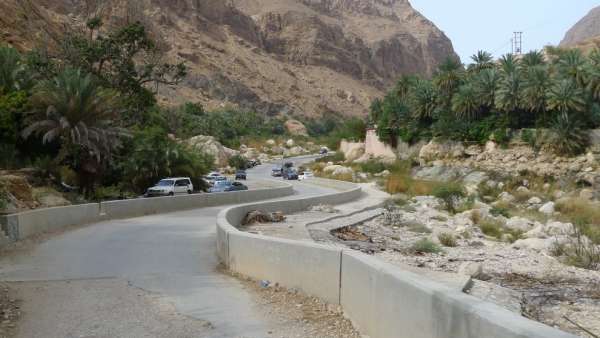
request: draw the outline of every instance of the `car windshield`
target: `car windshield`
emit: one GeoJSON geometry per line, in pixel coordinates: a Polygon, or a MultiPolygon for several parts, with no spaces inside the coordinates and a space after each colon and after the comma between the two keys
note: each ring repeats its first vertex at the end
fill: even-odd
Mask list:
{"type": "Polygon", "coordinates": [[[238,170],[237,173],[239,174],[243,174],[246,172],[243,170],[238,170]]]}
{"type": "Polygon", "coordinates": [[[172,186],[174,183],[174,181],[172,180],[162,180],[158,182],[157,186],[172,186]]]}
{"type": "Polygon", "coordinates": [[[219,182],[215,182],[215,186],[227,186],[231,184],[230,182],[226,181],[217,181],[219,182]]]}

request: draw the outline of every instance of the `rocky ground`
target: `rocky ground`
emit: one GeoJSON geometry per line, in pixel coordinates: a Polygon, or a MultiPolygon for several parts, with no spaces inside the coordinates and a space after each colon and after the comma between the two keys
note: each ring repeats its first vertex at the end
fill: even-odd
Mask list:
{"type": "MultiPolygon", "coordinates": [[[[469,292],[475,296],[498,304],[535,320],[587,337],[594,337],[572,323],[576,323],[591,332],[600,332],[600,295],[597,290],[600,280],[600,272],[564,265],[558,258],[551,255],[548,243],[561,239],[557,229],[567,228],[567,224],[550,221],[524,233],[523,238],[512,243],[487,236],[482,233],[479,223],[488,220],[503,218],[489,214],[487,204],[479,203],[476,208],[453,216],[443,210],[434,197],[418,197],[401,206],[390,207],[383,216],[336,234],[341,243],[350,241],[353,248],[367,252],[394,264],[411,266],[429,270],[471,275],[475,282],[469,292]],[[440,241],[444,234],[453,236],[456,242],[446,247],[440,241]],[[425,239],[435,248],[431,250],[417,244],[425,239]]],[[[510,218],[505,223],[524,225],[526,221],[519,218],[510,218]]]]}

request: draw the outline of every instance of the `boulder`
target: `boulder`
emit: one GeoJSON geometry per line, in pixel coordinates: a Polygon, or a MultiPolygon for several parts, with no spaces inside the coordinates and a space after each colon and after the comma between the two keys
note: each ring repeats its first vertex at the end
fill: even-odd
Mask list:
{"type": "Polygon", "coordinates": [[[212,136],[199,135],[191,138],[186,141],[187,145],[193,149],[207,154],[213,156],[215,160],[215,165],[222,167],[228,165],[228,160],[233,156],[239,154],[239,152],[235,150],[225,147],[212,136]]]}
{"type": "Polygon", "coordinates": [[[299,121],[294,119],[290,119],[285,122],[284,125],[289,134],[299,136],[308,136],[307,128],[306,127],[303,123],[299,121]]]}
{"type": "Polygon", "coordinates": [[[460,266],[458,270],[458,273],[462,275],[468,276],[474,278],[478,278],[482,277],[484,273],[483,270],[483,266],[481,263],[475,262],[465,262],[460,265],[460,266]]]}
{"type": "Polygon", "coordinates": [[[462,181],[465,187],[465,188],[469,194],[475,194],[477,191],[480,184],[488,180],[489,176],[484,172],[480,171],[473,171],[465,176],[462,181]]]}
{"type": "Polygon", "coordinates": [[[541,204],[542,202],[541,198],[534,196],[535,197],[531,197],[527,202],[528,204],[533,205],[541,204]]]}
{"type": "Polygon", "coordinates": [[[433,166],[431,167],[422,167],[417,170],[414,175],[416,179],[421,179],[425,180],[447,182],[456,180],[462,176],[462,172],[459,168],[447,166],[433,166]]]}
{"type": "Polygon", "coordinates": [[[284,152],[284,156],[286,157],[290,157],[299,156],[307,153],[307,151],[301,147],[299,146],[294,146],[289,149],[285,149],[284,152]]]}
{"type": "Polygon", "coordinates": [[[594,197],[594,193],[592,189],[582,189],[579,194],[579,197],[586,200],[592,200],[594,197]]]}
{"type": "Polygon", "coordinates": [[[547,203],[541,206],[538,210],[540,212],[547,215],[551,215],[554,214],[555,210],[555,203],[553,202],[547,202],[547,203]]]}
{"type": "Polygon", "coordinates": [[[519,230],[525,232],[532,230],[536,225],[536,223],[528,219],[516,216],[509,219],[507,221],[505,226],[510,229],[517,230],[519,230]]]}
{"type": "Polygon", "coordinates": [[[501,201],[507,203],[512,203],[514,202],[516,198],[514,196],[507,192],[503,192],[497,197],[499,197],[499,201],[501,201]]]}
{"type": "Polygon", "coordinates": [[[539,252],[545,251],[549,251],[555,243],[555,239],[551,238],[527,238],[525,239],[521,239],[512,244],[512,247],[516,249],[527,249],[539,252]]]}
{"type": "Polygon", "coordinates": [[[324,172],[332,174],[334,176],[338,176],[342,175],[353,174],[353,170],[351,168],[339,165],[332,165],[325,167],[323,170],[324,172]]]}
{"type": "Polygon", "coordinates": [[[276,141],[272,139],[268,139],[265,143],[268,147],[272,147],[276,145],[276,141]]]}
{"type": "Polygon", "coordinates": [[[287,146],[285,147],[291,148],[295,146],[295,141],[292,139],[288,139],[285,144],[287,146]]]}
{"type": "Polygon", "coordinates": [[[351,162],[356,160],[362,157],[365,153],[365,142],[349,142],[343,139],[340,144],[340,151],[344,154],[346,161],[351,162]]]}

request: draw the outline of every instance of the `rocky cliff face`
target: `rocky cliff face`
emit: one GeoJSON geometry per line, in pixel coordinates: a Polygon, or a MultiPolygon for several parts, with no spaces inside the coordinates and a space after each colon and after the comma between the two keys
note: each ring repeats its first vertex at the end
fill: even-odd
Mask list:
{"type": "Polygon", "coordinates": [[[0,39],[24,49],[34,46],[31,32],[38,32],[37,40],[43,39],[46,30],[59,31],[64,26],[73,27],[81,24],[89,10],[88,3],[103,3],[101,12],[110,25],[119,25],[127,21],[141,20],[162,43],[169,59],[187,62],[192,73],[183,84],[175,88],[161,88],[159,92],[167,104],[178,104],[187,100],[200,102],[211,108],[225,104],[231,104],[272,114],[293,114],[317,115],[331,110],[350,115],[365,114],[372,99],[380,95],[402,74],[432,74],[436,66],[448,56],[456,57],[449,39],[428,20],[412,8],[407,0],[152,0],[99,0],[91,1],[63,0],[4,0],[0,6],[4,14],[0,21],[0,39]],[[30,13],[44,29],[26,28],[32,26],[31,20],[12,13],[30,13]],[[34,11],[21,9],[24,5],[32,7],[34,11]]]}
{"type": "Polygon", "coordinates": [[[563,40],[561,41],[560,46],[569,47],[579,47],[596,43],[594,42],[600,39],[600,6],[593,9],[582,19],[567,32],[563,40]]]}

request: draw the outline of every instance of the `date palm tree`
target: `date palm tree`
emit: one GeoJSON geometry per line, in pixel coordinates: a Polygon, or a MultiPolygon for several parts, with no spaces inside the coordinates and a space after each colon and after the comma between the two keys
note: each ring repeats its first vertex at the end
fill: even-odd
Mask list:
{"type": "Polygon", "coordinates": [[[452,99],[452,109],[455,114],[460,118],[464,119],[469,120],[476,118],[479,113],[480,109],[480,102],[476,91],[472,84],[468,83],[460,86],[458,90],[452,99]]]}
{"type": "Polygon", "coordinates": [[[419,80],[416,84],[412,90],[410,98],[409,103],[413,116],[418,119],[432,118],[437,107],[436,100],[436,91],[433,85],[430,81],[426,80],[419,80]]]}
{"type": "Polygon", "coordinates": [[[574,80],[568,79],[562,79],[549,89],[547,100],[547,108],[549,111],[553,111],[561,115],[563,120],[569,120],[569,116],[574,116],[585,111],[586,107],[585,93],[582,89],[578,87],[574,80]]]}
{"type": "Polygon", "coordinates": [[[43,143],[48,143],[57,140],[65,147],[71,145],[79,146],[84,148],[97,158],[109,157],[112,151],[118,146],[120,137],[127,134],[125,130],[111,126],[120,106],[117,95],[114,91],[101,88],[89,74],[82,74],[80,70],[67,69],[51,80],[44,81],[35,88],[31,99],[31,103],[34,109],[30,119],[31,123],[22,132],[23,138],[29,138],[32,134],[41,135],[43,143]]]}
{"type": "Polygon", "coordinates": [[[548,89],[551,85],[551,79],[548,72],[547,67],[540,65],[532,66],[526,70],[526,76],[523,84],[522,99],[523,107],[536,115],[542,115],[544,121],[546,120],[545,111],[546,113],[547,97],[547,93],[548,89]]]}
{"type": "Polygon", "coordinates": [[[586,68],[586,61],[581,52],[577,49],[573,49],[567,51],[559,58],[557,63],[558,71],[563,77],[571,79],[575,81],[578,86],[585,87],[587,82],[586,79],[587,75],[586,68]]]}
{"type": "Polygon", "coordinates": [[[61,162],[69,156],[73,157],[74,166],[77,167],[80,180],[86,194],[93,190],[93,176],[97,174],[103,160],[110,160],[113,151],[120,145],[120,138],[129,134],[125,130],[112,126],[114,119],[120,108],[120,103],[117,95],[114,91],[104,89],[98,85],[91,75],[83,74],[80,70],[68,69],[58,74],[54,79],[41,82],[35,89],[30,101],[33,109],[29,117],[28,125],[22,132],[23,138],[28,138],[34,135],[42,136],[42,143],[60,142],[60,151],[56,161],[61,162]]]}
{"type": "Polygon", "coordinates": [[[525,68],[529,68],[544,65],[545,63],[545,59],[543,53],[539,51],[535,50],[524,55],[520,61],[521,65],[525,68]]]}
{"type": "Polygon", "coordinates": [[[13,48],[0,46],[0,95],[4,93],[25,89],[27,84],[25,70],[21,62],[21,57],[17,51],[13,48]]]}
{"type": "Polygon", "coordinates": [[[470,57],[474,64],[469,65],[468,70],[471,72],[477,73],[485,69],[489,69],[494,67],[493,57],[491,53],[484,51],[479,51],[470,57]]]}
{"type": "Polygon", "coordinates": [[[496,108],[508,114],[518,111],[521,107],[521,101],[522,79],[518,71],[513,71],[512,73],[508,73],[504,75],[499,83],[496,93],[495,102],[496,108]]]}
{"type": "Polygon", "coordinates": [[[493,109],[495,102],[495,98],[496,92],[500,78],[498,72],[495,68],[491,68],[481,71],[473,80],[473,82],[479,98],[481,105],[487,107],[487,109],[493,109]]]}

